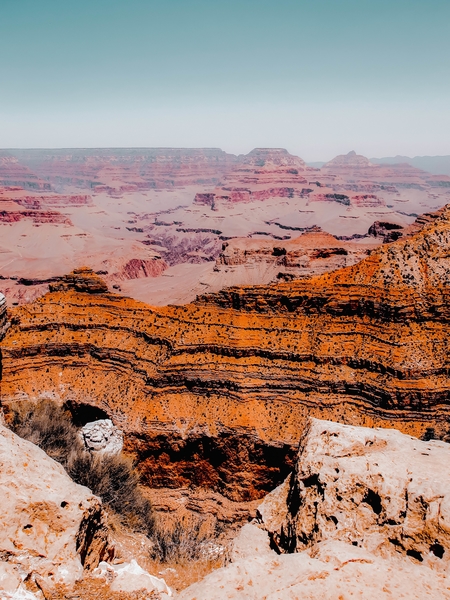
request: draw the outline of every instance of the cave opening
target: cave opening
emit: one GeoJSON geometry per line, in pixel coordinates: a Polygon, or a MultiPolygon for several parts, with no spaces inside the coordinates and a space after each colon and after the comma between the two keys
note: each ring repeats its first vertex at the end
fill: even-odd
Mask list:
{"type": "Polygon", "coordinates": [[[111,419],[107,412],[96,406],[86,403],[80,403],[72,401],[67,401],[66,406],[71,414],[73,424],[77,427],[82,427],[90,422],[106,419],[111,419]]]}
{"type": "Polygon", "coordinates": [[[161,434],[143,439],[130,436],[125,440],[125,449],[136,455],[138,467],[147,486],[151,488],[205,488],[220,493],[234,501],[249,501],[261,498],[281,484],[293,469],[298,449],[290,445],[273,445],[243,433],[222,432],[215,436],[203,435],[198,433],[185,437],[173,433],[169,436],[161,434]]]}

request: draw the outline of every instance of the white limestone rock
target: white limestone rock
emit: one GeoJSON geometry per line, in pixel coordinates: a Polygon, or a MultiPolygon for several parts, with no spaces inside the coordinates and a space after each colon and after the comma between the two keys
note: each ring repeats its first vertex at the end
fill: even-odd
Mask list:
{"type": "Polygon", "coordinates": [[[269,539],[264,545],[260,536],[262,532],[254,525],[245,525],[237,539],[238,553],[234,555],[232,564],[212,572],[201,581],[187,588],[176,597],[180,600],[340,600],[350,598],[354,600],[425,600],[450,600],[450,580],[447,576],[422,565],[418,566],[408,559],[401,556],[384,559],[365,550],[342,542],[332,541],[318,544],[308,551],[291,554],[277,554],[268,548],[269,539]],[[242,552],[244,546],[250,551],[246,557],[242,552]],[[256,539],[260,543],[255,546],[256,539]]]}
{"type": "Polygon", "coordinates": [[[115,427],[110,419],[102,419],[88,423],[81,428],[80,435],[86,448],[91,451],[105,453],[114,455],[121,453],[123,446],[123,433],[119,428],[115,427]]]}
{"type": "Polygon", "coordinates": [[[110,590],[114,592],[134,592],[142,590],[149,592],[156,592],[163,593],[170,597],[172,596],[172,592],[163,579],[150,575],[147,571],[143,570],[134,558],[130,562],[118,564],[110,564],[102,561],[94,572],[95,576],[105,578],[110,584],[110,590]]]}
{"type": "MultiPolygon", "coordinates": [[[[382,556],[404,554],[437,570],[450,568],[450,444],[438,441],[423,442],[394,430],[357,427],[312,419],[301,443],[297,465],[291,480],[286,502],[287,509],[285,519],[280,523],[269,519],[265,525],[282,551],[300,551],[321,541],[333,539],[353,544],[382,556]]],[[[261,514],[266,510],[263,503],[261,514]]]]}

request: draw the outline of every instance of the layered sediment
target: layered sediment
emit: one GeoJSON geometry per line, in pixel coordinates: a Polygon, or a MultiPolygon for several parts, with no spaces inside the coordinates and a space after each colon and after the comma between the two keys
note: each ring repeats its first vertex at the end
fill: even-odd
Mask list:
{"type": "Polygon", "coordinates": [[[428,430],[443,438],[448,432],[450,381],[449,361],[450,277],[450,208],[446,208],[417,234],[382,247],[356,265],[310,279],[267,286],[231,288],[184,306],[153,307],[97,289],[83,289],[67,280],[65,290],[56,290],[30,305],[11,310],[12,325],[2,343],[3,363],[2,402],[48,395],[70,401],[79,418],[89,406],[96,406],[125,433],[125,447],[137,456],[146,482],[152,486],[181,487],[192,484],[209,487],[237,500],[258,498],[281,482],[293,464],[299,434],[308,415],[359,425],[393,427],[420,437],[428,430]]]}

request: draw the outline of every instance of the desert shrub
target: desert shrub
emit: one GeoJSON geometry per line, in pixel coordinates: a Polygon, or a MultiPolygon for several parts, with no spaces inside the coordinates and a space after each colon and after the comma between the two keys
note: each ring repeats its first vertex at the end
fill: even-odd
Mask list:
{"type": "Polygon", "coordinates": [[[40,447],[52,458],[65,466],[68,453],[72,450],[79,451],[83,449],[82,444],[77,435],[77,430],[71,421],[71,414],[51,400],[45,399],[35,403],[24,400],[13,404],[10,409],[8,423],[10,427],[16,434],[40,447]]]}
{"type": "Polygon", "coordinates": [[[176,520],[172,525],[167,526],[162,526],[158,523],[155,527],[152,536],[153,546],[151,550],[151,558],[157,561],[175,564],[197,561],[202,559],[207,560],[214,560],[218,558],[224,550],[216,541],[221,531],[219,526],[210,527],[201,519],[197,520],[185,518],[181,518],[176,520]]]}
{"type": "Polygon", "coordinates": [[[118,514],[123,524],[135,530],[148,534],[152,533],[154,526],[154,519],[150,502],[142,493],[139,474],[130,459],[122,455],[95,454],[86,450],[76,428],[73,424],[70,411],[51,400],[46,399],[35,403],[26,401],[20,401],[11,406],[7,423],[16,434],[40,447],[52,458],[61,464],[74,481],[91,489],[93,493],[101,498],[106,507],[118,514]]]}
{"type": "Polygon", "coordinates": [[[100,497],[106,506],[122,517],[123,524],[136,531],[151,535],[154,527],[154,519],[150,501],[143,494],[140,487],[140,476],[130,459],[122,455],[99,455],[84,451],[80,452],[71,452],[68,457],[66,469],[73,480],[87,487],[100,497]]]}

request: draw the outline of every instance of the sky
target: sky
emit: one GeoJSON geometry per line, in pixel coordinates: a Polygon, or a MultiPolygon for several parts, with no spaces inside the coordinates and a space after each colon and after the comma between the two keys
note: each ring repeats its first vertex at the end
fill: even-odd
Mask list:
{"type": "Polygon", "coordinates": [[[31,0],[0,0],[0,147],[220,147],[228,152],[245,153],[256,147],[283,147],[309,161],[326,160],[351,150],[369,156],[450,154],[450,0],[31,0]]]}

